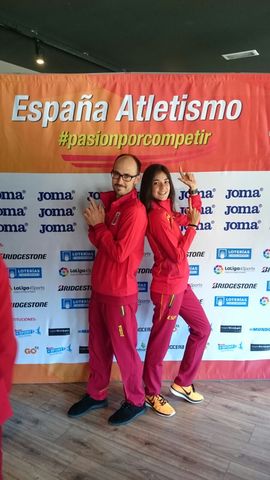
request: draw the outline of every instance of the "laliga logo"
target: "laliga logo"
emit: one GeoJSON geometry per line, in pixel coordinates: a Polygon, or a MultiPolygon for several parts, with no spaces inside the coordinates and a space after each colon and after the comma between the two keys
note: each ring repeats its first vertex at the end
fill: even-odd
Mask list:
{"type": "Polygon", "coordinates": [[[65,267],[62,267],[59,271],[60,276],[65,277],[69,274],[69,269],[65,267]]]}
{"type": "Polygon", "coordinates": [[[260,303],[262,306],[266,306],[269,302],[269,298],[265,296],[260,299],[260,303]]]}
{"type": "Polygon", "coordinates": [[[216,265],[214,268],[214,272],[217,274],[219,274],[223,273],[224,269],[222,265],[216,265]]]}
{"type": "Polygon", "coordinates": [[[265,251],[264,249],[263,256],[268,259],[270,258],[270,249],[266,249],[265,251]]]}

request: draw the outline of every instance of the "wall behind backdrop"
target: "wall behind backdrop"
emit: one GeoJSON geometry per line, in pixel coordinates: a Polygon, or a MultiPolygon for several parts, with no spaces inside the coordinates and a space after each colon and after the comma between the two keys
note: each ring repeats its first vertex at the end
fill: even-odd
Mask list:
{"type": "MultiPolygon", "coordinates": [[[[112,74],[92,75],[0,75],[0,248],[8,267],[11,283],[16,335],[19,348],[15,373],[15,382],[33,382],[80,381],[86,379],[88,368],[88,325],[87,310],[91,287],[91,271],[96,251],[87,239],[87,229],[82,213],[90,198],[99,199],[99,191],[111,189],[110,171],[115,157],[121,153],[133,153],[141,159],[144,168],[154,162],[165,163],[172,172],[177,195],[177,208],[184,210],[187,205],[186,191],[178,179],[177,170],[195,171],[203,202],[202,221],[189,255],[190,283],[205,309],[212,325],[212,331],[197,378],[205,379],[248,378],[270,378],[270,188],[270,145],[270,74],[189,74],[112,74]]],[[[138,321],[138,350],[143,360],[151,326],[152,306],[148,296],[153,258],[146,241],[144,258],[138,271],[139,300],[138,321]]],[[[179,317],[165,361],[164,378],[170,378],[176,370],[177,360],[182,357],[188,331],[186,324],[179,317]]],[[[111,377],[118,379],[119,373],[115,363],[111,377]]]]}

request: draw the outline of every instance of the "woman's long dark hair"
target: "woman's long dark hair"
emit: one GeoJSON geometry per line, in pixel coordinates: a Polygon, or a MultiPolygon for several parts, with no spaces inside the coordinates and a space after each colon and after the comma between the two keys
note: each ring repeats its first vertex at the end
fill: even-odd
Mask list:
{"type": "Polygon", "coordinates": [[[170,192],[169,197],[171,201],[171,207],[173,211],[174,209],[175,191],[171,177],[170,173],[167,167],[161,164],[152,164],[144,171],[141,183],[140,192],[140,198],[141,202],[145,205],[147,211],[151,210],[151,203],[154,199],[152,195],[152,190],[153,180],[156,174],[161,172],[165,173],[169,180],[170,186],[170,192]]]}

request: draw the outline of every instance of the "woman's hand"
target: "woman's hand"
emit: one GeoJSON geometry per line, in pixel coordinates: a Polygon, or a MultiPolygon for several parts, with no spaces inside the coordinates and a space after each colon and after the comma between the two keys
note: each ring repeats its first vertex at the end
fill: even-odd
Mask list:
{"type": "Polygon", "coordinates": [[[189,205],[186,211],[189,223],[197,226],[200,222],[200,217],[201,215],[199,210],[195,208],[192,207],[192,204],[190,196],[188,201],[189,205]]]}
{"type": "Polygon", "coordinates": [[[195,176],[193,173],[189,172],[184,173],[182,170],[182,168],[180,165],[179,170],[180,177],[178,177],[179,180],[186,185],[192,190],[196,190],[197,189],[197,185],[196,181],[195,176]]]}

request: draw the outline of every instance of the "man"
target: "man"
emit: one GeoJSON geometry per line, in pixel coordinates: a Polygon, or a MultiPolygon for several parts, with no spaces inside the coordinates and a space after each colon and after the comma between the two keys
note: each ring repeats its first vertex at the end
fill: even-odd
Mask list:
{"type": "Polygon", "coordinates": [[[11,387],[12,371],[16,353],[16,342],[14,334],[12,314],[9,282],[7,269],[0,254],[0,480],[2,479],[2,450],[1,446],[2,442],[2,426],[6,420],[11,417],[12,411],[8,396],[11,387]]]}
{"type": "Polygon", "coordinates": [[[91,410],[107,407],[107,391],[110,378],[113,356],[115,355],[121,373],[124,389],[125,401],[120,408],[108,420],[110,424],[117,425],[125,424],[145,412],[145,396],[142,381],[142,363],[136,350],[137,336],[137,324],[136,317],[138,289],[136,278],[136,273],[144,252],[144,239],[147,223],[146,209],[138,199],[135,185],[139,182],[141,165],[138,159],[134,155],[124,154],[116,158],[111,174],[113,191],[100,194],[104,206],[98,205],[92,200],[84,215],[89,227],[89,240],[98,249],[92,272],[92,294],[89,306],[89,322],[90,330],[89,339],[90,371],[86,395],[69,409],[68,416],[73,417],[80,416],[91,410]]]}

